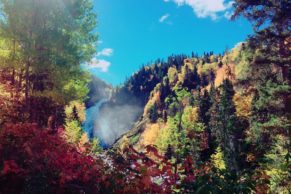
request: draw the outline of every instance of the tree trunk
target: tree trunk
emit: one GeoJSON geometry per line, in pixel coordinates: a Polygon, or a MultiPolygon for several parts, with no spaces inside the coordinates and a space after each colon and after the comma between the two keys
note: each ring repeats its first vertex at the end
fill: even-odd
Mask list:
{"type": "MultiPolygon", "coordinates": [[[[15,83],[15,68],[13,68],[11,78],[11,86],[14,87],[15,83]]],[[[13,92],[14,93],[13,89],[12,91],[11,89],[10,94],[11,98],[15,97],[14,96],[13,92]]]]}
{"type": "Polygon", "coordinates": [[[29,74],[30,64],[29,59],[26,64],[25,75],[25,101],[26,111],[29,111],[29,89],[30,91],[29,83],[30,85],[29,80],[29,74]]]}
{"type": "Polygon", "coordinates": [[[13,68],[11,78],[11,85],[14,86],[15,84],[15,68],[13,68]]]}
{"type": "Polygon", "coordinates": [[[21,68],[19,75],[19,78],[18,82],[17,91],[20,92],[22,87],[23,71],[21,68]]]}

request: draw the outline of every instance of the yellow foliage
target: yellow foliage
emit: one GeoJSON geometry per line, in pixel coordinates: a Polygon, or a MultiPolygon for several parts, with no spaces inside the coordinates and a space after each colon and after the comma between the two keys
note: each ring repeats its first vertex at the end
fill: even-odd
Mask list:
{"type": "Polygon", "coordinates": [[[125,136],[123,137],[121,137],[123,138],[119,141],[122,142],[120,146],[121,151],[125,150],[128,146],[129,148],[130,143],[129,139],[125,136]]]}
{"type": "Polygon", "coordinates": [[[82,135],[82,129],[80,125],[79,121],[74,120],[70,121],[66,121],[64,135],[65,138],[68,143],[77,144],[78,144],[80,139],[82,135]]]}
{"type": "Polygon", "coordinates": [[[211,161],[215,168],[216,167],[218,169],[222,170],[226,169],[225,163],[223,159],[223,155],[222,151],[220,147],[219,146],[216,150],[216,152],[212,155],[211,156],[211,161]]]}
{"type": "Polygon", "coordinates": [[[86,133],[83,133],[81,136],[80,140],[79,141],[79,147],[78,145],[79,150],[83,153],[87,153],[89,150],[89,148],[90,144],[89,139],[86,133]]]}
{"type": "Polygon", "coordinates": [[[83,146],[89,143],[89,139],[86,133],[83,133],[79,141],[79,143],[82,147],[83,146]]]}
{"type": "Polygon", "coordinates": [[[210,58],[210,62],[212,63],[216,62],[217,58],[215,55],[211,55],[210,58]]]}
{"type": "Polygon", "coordinates": [[[199,108],[198,107],[194,107],[189,106],[185,107],[183,116],[185,116],[188,118],[184,118],[191,122],[198,122],[199,114],[198,115],[199,111],[199,108]]]}
{"type": "Polygon", "coordinates": [[[204,74],[202,73],[207,73],[212,70],[212,71],[216,72],[216,71],[218,67],[218,63],[216,62],[212,62],[214,63],[207,63],[202,65],[201,63],[197,65],[197,71],[199,75],[204,74]]]}
{"type": "Polygon", "coordinates": [[[157,139],[161,131],[161,130],[165,125],[164,123],[160,121],[160,122],[152,124],[146,124],[145,128],[138,141],[136,145],[135,143],[135,148],[138,150],[142,150],[148,145],[155,145],[157,141],[157,139]]]}
{"type": "Polygon", "coordinates": [[[86,108],[84,103],[83,102],[75,101],[71,101],[70,104],[65,107],[65,113],[68,119],[69,118],[72,116],[73,108],[76,107],[76,108],[80,122],[84,122],[86,118],[86,111],[85,113],[86,108]]]}
{"type": "Polygon", "coordinates": [[[161,104],[160,95],[161,97],[161,92],[159,91],[155,91],[153,92],[152,92],[150,100],[149,100],[144,109],[144,113],[143,116],[146,116],[149,112],[150,109],[154,104],[159,105],[161,104]]]}
{"type": "Polygon", "coordinates": [[[4,85],[0,84],[0,98],[5,98],[6,99],[10,98],[10,93],[6,91],[8,90],[5,90],[4,85]]]}
{"type": "Polygon", "coordinates": [[[156,140],[157,137],[162,127],[162,125],[158,123],[154,123],[156,124],[148,124],[147,123],[146,128],[144,132],[141,136],[142,143],[145,147],[147,145],[151,145],[155,144],[156,140]]]}
{"type": "Polygon", "coordinates": [[[222,59],[223,64],[227,64],[235,62],[238,58],[240,54],[241,49],[239,47],[235,47],[237,48],[232,49],[229,53],[225,54],[222,59]]]}
{"type": "Polygon", "coordinates": [[[236,108],[237,114],[237,116],[248,117],[250,116],[251,112],[251,105],[253,96],[251,95],[243,96],[241,93],[237,92],[236,92],[233,98],[234,103],[236,108]]]}
{"type": "Polygon", "coordinates": [[[194,65],[191,63],[187,62],[186,64],[185,62],[185,66],[188,66],[189,70],[193,70],[192,71],[194,70],[194,65]]]}
{"type": "Polygon", "coordinates": [[[168,70],[168,76],[170,84],[173,84],[177,81],[178,77],[178,72],[176,68],[177,67],[170,67],[168,70]]]}

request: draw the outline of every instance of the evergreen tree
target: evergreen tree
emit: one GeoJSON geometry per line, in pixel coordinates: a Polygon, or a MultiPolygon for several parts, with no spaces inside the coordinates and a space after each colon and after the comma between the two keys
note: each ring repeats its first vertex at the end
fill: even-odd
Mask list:
{"type": "Polygon", "coordinates": [[[72,112],[72,116],[73,120],[81,121],[80,120],[78,114],[78,112],[76,106],[73,106],[72,112]]]}
{"type": "Polygon", "coordinates": [[[207,113],[209,110],[211,106],[210,98],[209,94],[207,90],[204,90],[204,92],[202,96],[200,96],[199,103],[199,116],[202,122],[206,125],[208,125],[210,118],[208,114],[207,113]]]}
{"type": "MultiPolygon", "coordinates": [[[[267,159],[266,153],[270,148],[270,146],[276,144],[276,139],[280,135],[288,139],[286,145],[290,148],[290,129],[291,125],[288,119],[290,116],[290,90],[290,65],[291,61],[290,56],[290,39],[291,35],[290,26],[290,20],[291,4],[289,0],[250,1],[244,0],[234,0],[235,11],[232,19],[234,19],[241,15],[245,16],[248,20],[252,22],[256,33],[250,37],[247,46],[251,48],[254,54],[253,60],[250,64],[250,72],[253,72],[250,77],[255,89],[255,93],[252,105],[252,114],[250,120],[250,134],[248,138],[258,152],[257,162],[264,161],[261,165],[265,170],[274,164],[267,159]]],[[[290,149],[285,153],[285,160],[279,160],[277,165],[283,167],[277,171],[282,171],[284,166],[289,163],[290,155],[290,149]]],[[[279,152],[274,152],[274,158],[278,158],[283,157],[279,152]]],[[[272,174],[270,179],[277,179],[278,176],[272,174]]]]}
{"type": "Polygon", "coordinates": [[[67,120],[66,122],[64,134],[67,141],[68,142],[76,145],[78,144],[83,132],[81,127],[79,121],[75,120],[67,120]]]}
{"type": "Polygon", "coordinates": [[[172,159],[174,153],[173,148],[170,144],[169,144],[165,153],[165,157],[164,155],[165,159],[170,160],[172,159]]]}
{"type": "Polygon", "coordinates": [[[149,110],[149,118],[151,122],[156,122],[158,118],[158,109],[156,104],[155,104],[151,106],[149,110]]]}
{"type": "Polygon", "coordinates": [[[100,140],[99,139],[95,137],[96,138],[93,138],[91,145],[91,150],[93,153],[94,154],[98,154],[102,152],[103,150],[100,144],[100,140]]]}
{"type": "Polygon", "coordinates": [[[238,162],[237,163],[238,155],[237,150],[238,142],[235,136],[239,129],[237,125],[238,117],[237,119],[235,107],[233,102],[233,98],[234,92],[232,84],[230,80],[226,79],[221,86],[221,92],[220,101],[218,105],[214,105],[217,111],[214,116],[212,126],[214,126],[215,131],[215,135],[218,143],[221,147],[224,154],[225,159],[228,169],[232,172],[238,173],[239,169],[238,162]]]}
{"type": "Polygon", "coordinates": [[[237,164],[238,154],[237,149],[238,143],[236,138],[235,135],[239,129],[237,123],[238,119],[236,115],[236,110],[233,101],[234,92],[232,84],[230,80],[226,79],[223,83],[221,89],[221,97],[219,105],[219,111],[220,127],[218,139],[223,150],[227,165],[231,171],[235,171],[237,173],[239,169],[238,162],[237,164]]]}
{"type": "Polygon", "coordinates": [[[219,130],[219,114],[218,116],[219,110],[218,104],[219,102],[219,96],[217,91],[214,85],[215,84],[211,84],[210,93],[210,100],[211,106],[209,110],[207,115],[210,117],[209,123],[209,127],[212,135],[211,134],[212,139],[217,139],[218,134],[217,134],[219,130]]]}
{"type": "Polygon", "coordinates": [[[210,116],[209,111],[211,107],[210,97],[208,92],[206,89],[201,97],[200,95],[199,104],[199,119],[205,126],[205,130],[207,134],[208,140],[208,148],[202,151],[201,155],[201,159],[204,161],[210,159],[211,154],[213,154],[215,150],[215,145],[214,140],[212,137],[211,130],[209,124],[210,120],[210,116]]]}

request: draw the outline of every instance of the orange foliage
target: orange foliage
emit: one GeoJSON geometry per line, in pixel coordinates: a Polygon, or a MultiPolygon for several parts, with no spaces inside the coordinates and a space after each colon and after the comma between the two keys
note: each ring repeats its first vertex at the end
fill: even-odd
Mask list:
{"type": "Polygon", "coordinates": [[[236,92],[233,98],[234,103],[236,107],[237,115],[240,116],[245,117],[249,117],[251,113],[251,105],[253,96],[251,95],[244,96],[238,92],[236,92]]]}
{"type": "Polygon", "coordinates": [[[231,64],[225,65],[224,65],[216,71],[216,77],[214,82],[216,87],[218,87],[222,84],[223,80],[227,79],[227,78],[231,80],[234,84],[235,80],[235,76],[234,78],[235,72],[234,74],[235,68],[235,66],[232,62],[231,64]]]}
{"type": "Polygon", "coordinates": [[[165,124],[159,123],[155,123],[153,124],[147,124],[145,127],[145,129],[140,138],[138,143],[136,147],[138,150],[142,150],[148,145],[154,145],[159,134],[162,127],[163,129],[164,125],[165,124]]]}

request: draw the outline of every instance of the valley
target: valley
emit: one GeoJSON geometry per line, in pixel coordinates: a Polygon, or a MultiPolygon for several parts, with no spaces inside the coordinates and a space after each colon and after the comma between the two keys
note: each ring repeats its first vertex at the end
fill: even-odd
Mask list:
{"type": "Polygon", "coordinates": [[[192,193],[203,194],[244,193],[269,194],[273,193],[286,194],[291,192],[291,133],[290,111],[291,103],[291,63],[290,2],[286,0],[254,1],[242,0],[197,1],[155,0],[141,1],[125,0],[121,2],[82,0],[0,0],[0,194],[97,194],[159,194],[192,193]],[[248,27],[253,27],[253,31],[247,35],[248,27]]]}

